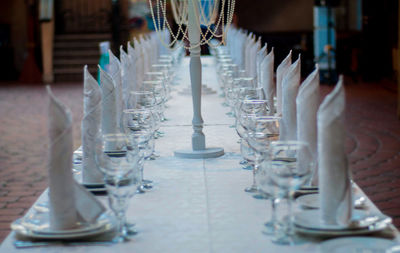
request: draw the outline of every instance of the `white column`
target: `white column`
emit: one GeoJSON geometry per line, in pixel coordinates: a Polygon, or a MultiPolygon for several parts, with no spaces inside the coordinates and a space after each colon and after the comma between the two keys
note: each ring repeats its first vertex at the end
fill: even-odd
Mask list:
{"type": "Polygon", "coordinates": [[[199,16],[197,0],[188,0],[188,25],[190,46],[197,45],[189,50],[190,52],[190,74],[192,94],[193,110],[193,118],[192,123],[194,132],[192,135],[192,150],[205,150],[205,137],[202,131],[203,127],[203,120],[201,114],[201,107],[202,71],[200,55],[201,55],[201,49],[199,44],[200,38],[199,16]]]}

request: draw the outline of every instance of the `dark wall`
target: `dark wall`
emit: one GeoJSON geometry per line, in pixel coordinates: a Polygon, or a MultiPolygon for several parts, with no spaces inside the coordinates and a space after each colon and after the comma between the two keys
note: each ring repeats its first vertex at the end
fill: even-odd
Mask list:
{"type": "Polygon", "coordinates": [[[260,32],[260,33],[273,32],[313,31],[313,8],[314,0],[236,0],[236,13],[240,27],[250,30],[260,32]]]}

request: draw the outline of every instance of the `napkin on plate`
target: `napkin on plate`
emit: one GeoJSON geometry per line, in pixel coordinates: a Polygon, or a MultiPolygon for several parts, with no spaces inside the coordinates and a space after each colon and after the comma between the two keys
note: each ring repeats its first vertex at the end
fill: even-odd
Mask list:
{"type": "Polygon", "coordinates": [[[117,99],[115,85],[114,81],[111,76],[104,71],[101,67],[99,67],[100,75],[100,84],[102,92],[102,121],[101,125],[103,134],[112,133],[117,133],[119,129],[119,123],[120,125],[119,119],[117,116],[117,99]]]}
{"type": "Polygon", "coordinates": [[[119,59],[113,54],[111,50],[109,52],[109,72],[108,72],[112,78],[114,82],[115,90],[116,101],[117,109],[116,113],[118,114],[116,116],[118,120],[119,119],[123,110],[124,103],[123,98],[122,88],[121,69],[121,65],[119,59]]]}
{"type": "Polygon", "coordinates": [[[136,86],[137,90],[140,90],[142,86],[142,83],[144,79],[144,64],[142,50],[142,46],[136,38],[134,38],[134,49],[136,53],[136,72],[137,76],[136,80],[137,80],[136,86]]]}
{"type": "Polygon", "coordinates": [[[350,171],[348,167],[347,158],[345,152],[345,128],[344,124],[345,110],[345,94],[343,84],[343,78],[341,77],[333,91],[325,97],[318,110],[317,118],[318,136],[319,191],[320,213],[322,221],[326,224],[333,224],[344,225],[349,224],[352,216],[353,203],[352,200],[352,189],[350,179],[350,171]]]}
{"type": "Polygon", "coordinates": [[[296,96],[297,96],[300,83],[301,74],[300,69],[301,66],[300,55],[299,55],[298,59],[289,67],[287,71],[285,76],[282,81],[282,118],[280,128],[280,140],[297,140],[297,135],[296,96]]]}
{"type": "Polygon", "coordinates": [[[291,64],[292,60],[291,61],[292,55],[292,51],[290,51],[288,55],[280,64],[277,68],[276,73],[276,91],[277,103],[276,105],[277,109],[277,113],[280,117],[282,114],[282,83],[283,79],[286,74],[287,71],[291,64]]]}
{"type": "Polygon", "coordinates": [[[96,183],[98,184],[103,183],[103,177],[101,173],[97,168],[95,161],[95,156],[94,147],[96,135],[101,125],[101,90],[97,82],[89,72],[86,65],[84,68],[84,114],[81,125],[82,153],[83,151],[82,168],[82,180],[83,184],[92,184],[96,183]]]}
{"type": "Polygon", "coordinates": [[[257,76],[257,54],[258,52],[261,48],[261,36],[252,46],[250,50],[249,61],[250,66],[249,67],[249,76],[255,79],[253,80],[256,80],[257,76]]]}
{"type": "Polygon", "coordinates": [[[303,162],[306,163],[312,162],[316,165],[313,167],[317,169],[313,173],[311,181],[313,185],[317,185],[318,180],[317,165],[316,166],[317,160],[317,109],[318,111],[320,97],[319,92],[319,70],[317,65],[316,68],[303,82],[300,86],[296,100],[297,120],[297,136],[298,140],[309,144],[310,150],[313,156],[312,161],[306,160],[303,162]]]}
{"type": "Polygon", "coordinates": [[[77,222],[94,222],[105,210],[104,206],[90,193],[76,182],[73,178],[72,171],[72,156],[73,152],[72,121],[71,113],[52,93],[49,86],[46,88],[50,98],[49,105],[49,134],[50,140],[48,173],[49,171],[49,203],[50,207],[49,216],[51,229],[56,230],[63,230],[73,228],[77,226],[77,222]]]}
{"type": "Polygon", "coordinates": [[[136,70],[130,55],[127,54],[123,49],[122,44],[120,48],[121,70],[122,89],[122,93],[124,104],[124,109],[126,108],[130,108],[128,101],[130,92],[134,90],[135,85],[134,83],[136,70]]]}
{"type": "Polygon", "coordinates": [[[140,39],[141,49],[141,53],[143,61],[143,72],[144,74],[150,71],[149,68],[150,61],[148,51],[147,42],[143,36],[140,36],[139,41],[140,39]]]}
{"type": "Polygon", "coordinates": [[[261,85],[260,87],[262,87],[261,83],[261,65],[263,61],[267,54],[267,43],[265,43],[263,47],[257,52],[257,62],[256,67],[257,73],[256,78],[257,76],[257,84],[261,85]]]}
{"type": "MultiPolygon", "coordinates": [[[[137,58],[138,58],[137,54],[137,50],[136,50],[132,47],[130,42],[126,43],[128,44],[127,46],[129,58],[131,62],[131,72],[133,73],[132,76],[134,77],[132,81],[131,79],[131,91],[135,91],[138,90],[138,81],[139,75],[137,65],[137,58]]],[[[122,59],[121,60],[122,62],[122,59]]]]}
{"type": "Polygon", "coordinates": [[[264,58],[261,64],[261,72],[260,70],[262,88],[263,88],[265,95],[267,101],[268,99],[268,104],[270,109],[269,114],[273,116],[275,112],[274,99],[273,99],[276,92],[276,86],[274,80],[274,48],[272,48],[271,52],[265,57],[264,58]]]}

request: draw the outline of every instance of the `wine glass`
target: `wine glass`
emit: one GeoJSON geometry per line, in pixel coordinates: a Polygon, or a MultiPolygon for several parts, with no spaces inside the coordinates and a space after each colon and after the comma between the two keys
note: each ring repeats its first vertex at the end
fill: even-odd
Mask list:
{"type": "Polygon", "coordinates": [[[248,120],[248,125],[246,139],[250,146],[254,150],[255,156],[253,170],[253,185],[245,189],[246,192],[257,192],[258,189],[255,176],[261,162],[266,158],[268,149],[270,142],[278,140],[279,136],[279,117],[265,116],[257,116],[251,115],[248,120]]]}
{"type": "MultiPolygon", "coordinates": [[[[254,115],[268,115],[268,104],[266,100],[242,100],[239,104],[238,108],[236,112],[235,127],[237,133],[240,138],[239,142],[241,145],[241,149],[245,150],[248,145],[246,140],[244,143],[243,139],[247,138],[247,131],[248,127],[247,124],[249,123],[248,118],[254,115]]],[[[247,159],[245,158],[239,163],[244,166],[241,168],[248,170],[253,170],[253,164],[247,159]]]]}
{"type": "Polygon", "coordinates": [[[126,135],[122,133],[114,133],[104,134],[100,131],[96,137],[95,146],[95,158],[96,164],[104,176],[104,181],[108,195],[108,203],[110,208],[113,212],[117,219],[118,234],[114,240],[117,242],[129,241],[128,228],[126,225],[126,211],[129,203],[129,199],[136,193],[136,189],[140,184],[140,173],[138,167],[138,157],[137,149],[134,143],[132,143],[126,135]]]}
{"type": "Polygon", "coordinates": [[[263,231],[264,234],[270,235],[274,234],[277,236],[276,231],[277,233],[278,222],[276,214],[276,206],[280,199],[278,198],[284,195],[279,192],[280,190],[278,186],[272,181],[270,174],[271,174],[269,170],[270,166],[270,161],[267,157],[262,163],[261,161],[259,168],[256,173],[256,180],[258,187],[259,191],[265,196],[267,200],[270,200],[271,206],[271,214],[269,219],[264,225],[266,230],[263,231]]]}
{"type": "Polygon", "coordinates": [[[137,143],[139,151],[139,158],[140,156],[139,165],[141,177],[142,182],[138,189],[142,193],[147,189],[152,188],[151,182],[153,181],[144,179],[143,175],[144,167],[144,163],[145,153],[148,148],[149,142],[154,134],[154,120],[153,115],[151,111],[147,109],[127,109],[123,110],[121,124],[124,131],[132,140],[133,142],[137,143]]]}
{"type": "Polygon", "coordinates": [[[284,244],[294,244],[295,236],[294,237],[292,205],[295,191],[305,184],[309,179],[313,170],[314,165],[311,159],[312,155],[309,148],[308,143],[297,141],[279,141],[270,143],[270,148],[269,157],[270,161],[269,166],[269,170],[272,181],[281,189],[281,198],[288,198],[288,221],[286,227],[285,227],[283,236],[276,241],[277,243],[284,244]]]}
{"type": "Polygon", "coordinates": [[[156,103],[156,99],[153,92],[152,91],[144,90],[140,90],[136,91],[131,91],[128,98],[128,105],[129,105],[128,109],[149,109],[151,110],[155,107],[156,103]]]}

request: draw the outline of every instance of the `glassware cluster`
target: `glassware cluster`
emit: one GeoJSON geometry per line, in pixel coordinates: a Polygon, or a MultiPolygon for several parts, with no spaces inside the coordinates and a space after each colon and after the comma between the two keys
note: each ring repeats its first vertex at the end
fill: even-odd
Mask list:
{"type": "Polygon", "coordinates": [[[164,133],[159,130],[162,122],[167,120],[164,113],[166,107],[165,105],[170,98],[171,87],[174,83],[176,66],[179,64],[183,56],[183,52],[180,48],[168,55],[160,55],[156,61],[151,64],[151,69],[145,73],[141,84],[134,90],[130,91],[119,121],[119,128],[113,133],[105,133],[100,130],[96,136],[95,158],[97,167],[104,174],[104,182],[108,197],[108,203],[117,220],[117,235],[114,240],[118,242],[128,241],[132,235],[137,234],[133,224],[126,221],[126,213],[129,201],[135,194],[145,193],[153,188],[153,181],[144,178],[144,166],[147,160],[155,160],[158,156],[155,150],[155,140],[163,136],[164,133]]]}
{"type": "Polygon", "coordinates": [[[312,159],[303,159],[311,154],[307,143],[296,141],[279,141],[280,118],[275,111],[271,111],[270,108],[276,108],[275,101],[268,101],[259,80],[250,76],[248,71],[241,69],[231,55],[228,46],[223,46],[211,50],[217,68],[218,80],[224,101],[222,105],[230,108],[227,115],[236,119],[234,127],[239,137],[240,150],[243,159],[240,163],[244,169],[251,170],[253,175],[252,185],[243,190],[249,193],[253,193],[256,199],[267,199],[271,204],[271,216],[265,224],[263,233],[273,236],[272,241],[279,244],[293,244],[295,235],[293,228],[292,202],[295,191],[308,183],[314,166],[311,162],[307,164],[300,161],[312,161],[312,159]],[[278,221],[276,213],[277,204],[283,199],[287,199],[288,211],[287,217],[278,221]]]}

